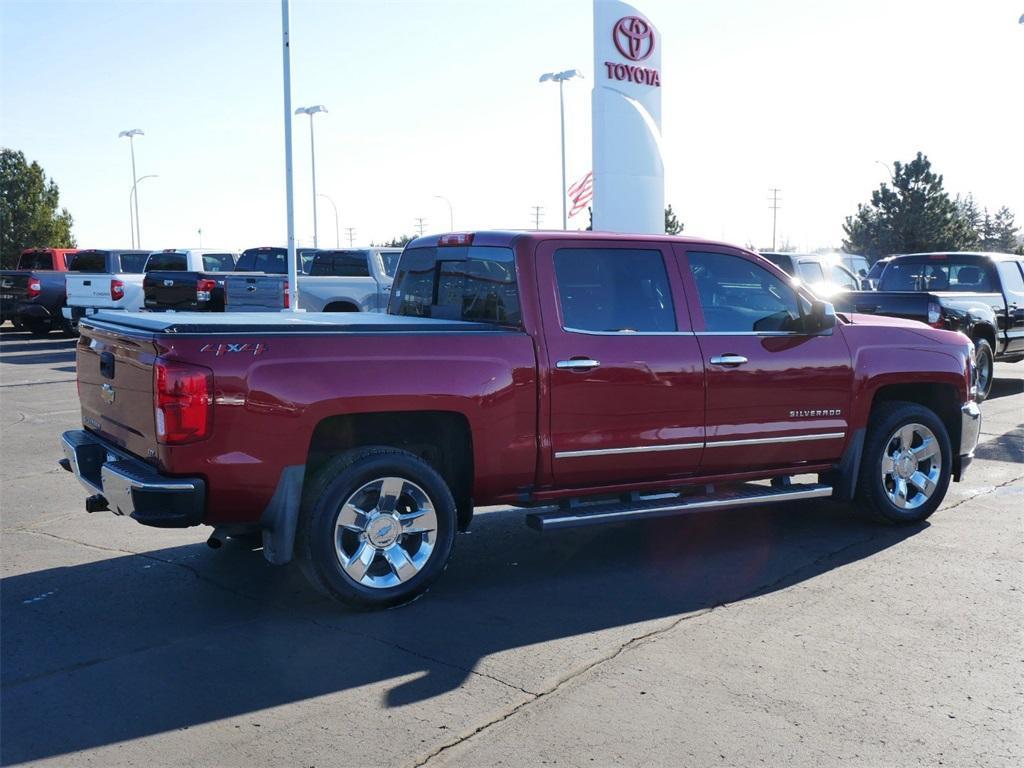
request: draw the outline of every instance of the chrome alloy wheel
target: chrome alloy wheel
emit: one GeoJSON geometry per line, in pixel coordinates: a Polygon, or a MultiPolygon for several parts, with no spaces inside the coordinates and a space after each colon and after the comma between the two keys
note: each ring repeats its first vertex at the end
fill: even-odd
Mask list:
{"type": "Polygon", "coordinates": [[[356,583],[366,587],[384,589],[402,584],[419,573],[429,560],[436,542],[438,520],[433,504],[422,488],[408,480],[398,477],[384,477],[368,482],[353,493],[342,506],[336,521],[335,550],[343,571],[356,583]]]}
{"type": "Polygon", "coordinates": [[[902,426],[894,432],[885,445],[881,462],[881,475],[883,486],[890,502],[899,509],[914,510],[927,502],[937,488],[942,469],[942,457],[940,445],[936,437],[930,429],[918,423],[910,423],[902,426]]]}

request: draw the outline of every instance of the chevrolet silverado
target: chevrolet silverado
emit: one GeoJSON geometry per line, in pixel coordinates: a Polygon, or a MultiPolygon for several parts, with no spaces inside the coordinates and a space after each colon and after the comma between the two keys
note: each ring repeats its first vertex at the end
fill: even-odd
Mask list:
{"type": "Polygon", "coordinates": [[[503,504],[526,508],[526,523],[541,531],[832,496],[887,524],[916,524],[932,514],[971,461],[980,431],[980,412],[974,401],[973,344],[962,334],[900,319],[837,314],[773,265],[742,248],[692,238],[536,231],[460,233],[417,238],[402,252],[387,314],[346,313],[212,314],[102,313],[82,320],[77,358],[83,429],[63,433],[63,465],[88,488],[87,511],[109,510],[155,527],[214,526],[211,547],[227,537],[260,534],[264,555],[272,564],[296,560],[314,587],[342,602],[364,608],[399,605],[418,597],[443,572],[458,532],[469,527],[475,506],[503,504]]]}

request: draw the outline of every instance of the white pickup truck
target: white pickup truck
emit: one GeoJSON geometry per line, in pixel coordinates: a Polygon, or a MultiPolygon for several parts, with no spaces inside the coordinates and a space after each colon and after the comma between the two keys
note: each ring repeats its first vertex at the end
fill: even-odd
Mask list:
{"type": "Polygon", "coordinates": [[[62,310],[63,317],[75,325],[82,316],[93,314],[101,309],[121,309],[136,310],[141,308],[143,301],[142,292],[143,272],[151,251],[86,249],[79,252],[69,268],[65,281],[67,301],[62,310]]]}
{"type": "Polygon", "coordinates": [[[76,324],[81,317],[103,310],[139,311],[145,307],[144,284],[145,274],[156,269],[174,271],[204,271],[231,270],[235,255],[212,249],[171,249],[164,251],[139,251],[93,250],[80,251],[66,280],[67,305],[63,310],[65,318],[76,324]]]}

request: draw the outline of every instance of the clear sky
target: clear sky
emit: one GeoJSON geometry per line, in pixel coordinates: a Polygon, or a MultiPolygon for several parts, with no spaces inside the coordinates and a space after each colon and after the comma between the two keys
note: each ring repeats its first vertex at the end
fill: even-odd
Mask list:
{"type": "MultiPolygon", "coordinates": [[[[666,196],[692,234],[763,246],[771,240],[768,188],[782,187],[779,234],[800,249],[840,244],[842,221],[887,175],[875,161],[910,160],[919,148],[928,154],[951,192],[973,193],[981,206],[1009,205],[1024,224],[1024,25],[1018,24],[1024,0],[641,0],[637,5],[662,31],[666,196]]],[[[159,174],[139,185],[143,245],[152,248],[195,246],[201,226],[204,245],[238,248],[286,241],[279,2],[0,2],[0,145],[23,151],[58,182],[81,247],[123,247],[129,243],[130,151],[118,131],[138,127],[147,134],[136,141],[137,175],[159,174]]],[[[358,244],[415,231],[415,217],[425,217],[427,231],[448,230],[448,208],[435,194],[452,200],[457,229],[532,227],[531,205],[544,206],[543,227],[560,224],[557,85],[536,82],[541,72],[577,67],[588,77],[566,85],[569,183],[590,170],[590,91],[593,73],[591,0],[476,0],[472,2],[315,2],[292,0],[292,105],[325,104],[330,114],[316,116],[318,190],[334,198],[342,227],[355,227],[358,244]]],[[[312,243],[308,118],[294,118],[296,232],[301,244],[312,243]]],[[[334,211],[322,199],[319,210],[321,245],[334,245],[334,211]]],[[[586,227],[585,212],[569,226],[586,227]]]]}

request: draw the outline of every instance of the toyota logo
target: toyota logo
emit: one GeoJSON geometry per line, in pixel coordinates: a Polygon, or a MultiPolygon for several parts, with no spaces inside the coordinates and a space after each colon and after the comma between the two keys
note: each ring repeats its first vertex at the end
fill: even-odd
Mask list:
{"type": "Polygon", "coordinates": [[[613,28],[612,36],[615,46],[624,57],[633,61],[641,61],[646,59],[653,53],[655,45],[655,39],[652,26],[646,19],[636,16],[628,16],[620,19],[613,28]]]}

